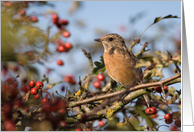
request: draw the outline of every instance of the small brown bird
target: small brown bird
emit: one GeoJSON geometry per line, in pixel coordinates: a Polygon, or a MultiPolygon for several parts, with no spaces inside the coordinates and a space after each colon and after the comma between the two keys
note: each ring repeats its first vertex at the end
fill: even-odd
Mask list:
{"type": "Polygon", "coordinates": [[[135,68],[136,63],[138,63],[138,61],[137,59],[132,52],[129,51],[125,44],[125,42],[123,38],[120,35],[113,33],[109,34],[108,34],[99,39],[94,39],[95,41],[100,42],[103,44],[104,50],[104,60],[106,69],[109,76],[117,82],[122,85],[128,87],[126,86],[132,85],[135,80],[138,79],[138,83],[142,81],[142,78],[139,78],[142,73],[142,69],[140,68],[135,68]]]}

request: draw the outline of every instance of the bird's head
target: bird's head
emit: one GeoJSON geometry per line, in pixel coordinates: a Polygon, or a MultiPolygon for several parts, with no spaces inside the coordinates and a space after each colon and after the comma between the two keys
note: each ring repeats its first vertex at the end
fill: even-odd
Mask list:
{"type": "Polygon", "coordinates": [[[112,34],[108,34],[99,39],[94,39],[94,41],[101,42],[103,45],[105,50],[106,50],[115,46],[120,47],[124,47],[122,46],[126,47],[124,39],[119,35],[115,33],[110,33],[112,34]]]}

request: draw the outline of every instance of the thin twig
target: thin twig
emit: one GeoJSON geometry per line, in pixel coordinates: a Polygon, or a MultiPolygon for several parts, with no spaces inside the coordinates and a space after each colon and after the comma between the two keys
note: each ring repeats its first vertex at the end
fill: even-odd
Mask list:
{"type": "Polygon", "coordinates": [[[88,59],[90,64],[90,66],[93,70],[95,67],[94,68],[93,63],[92,59],[91,54],[86,52],[86,49],[85,51],[82,47],[81,49],[84,54],[88,59]]]}

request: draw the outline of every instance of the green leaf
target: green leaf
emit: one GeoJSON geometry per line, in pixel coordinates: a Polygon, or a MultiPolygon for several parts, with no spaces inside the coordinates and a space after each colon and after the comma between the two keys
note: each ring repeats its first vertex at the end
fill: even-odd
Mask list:
{"type": "Polygon", "coordinates": [[[156,17],[153,24],[157,23],[158,21],[162,20],[161,17],[156,17]]]}
{"type": "Polygon", "coordinates": [[[158,22],[163,19],[174,18],[178,18],[178,16],[166,15],[168,16],[162,17],[164,18],[158,17],[156,17],[153,24],[157,23],[158,22]]]}
{"type": "Polygon", "coordinates": [[[101,65],[103,64],[97,61],[94,62],[94,63],[97,67],[101,65]]]}
{"type": "Polygon", "coordinates": [[[172,18],[178,18],[178,16],[177,16],[168,15],[164,17],[161,19],[172,18]]]}
{"type": "Polygon", "coordinates": [[[52,87],[63,82],[64,81],[60,81],[60,82],[50,84],[51,88],[52,87]]]}
{"type": "Polygon", "coordinates": [[[93,63],[97,66],[93,69],[93,74],[95,75],[99,74],[99,71],[104,72],[106,70],[104,62],[103,56],[101,56],[100,59],[101,62],[96,61],[93,63]]]}
{"type": "Polygon", "coordinates": [[[100,60],[103,64],[104,62],[103,56],[100,56],[100,60]]]}

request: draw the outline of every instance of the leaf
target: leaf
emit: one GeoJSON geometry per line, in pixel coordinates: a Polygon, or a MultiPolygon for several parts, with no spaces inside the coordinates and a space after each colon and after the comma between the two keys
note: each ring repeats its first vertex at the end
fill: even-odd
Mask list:
{"type": "Polygon", "coordinates": [[[180,118],[181,115],[181,111],[176,111],[172,113],[172,117],[173,119],[177,119],[180,118]]]}
{"type": "Polygon", "coordinates": [[[44,79],[40,80],[43,82],[46,81],[48,85],[49,83],[49,79],[50,78],[46,77],[45,73],[43,76],[44,79]]]}
{"type": "Polygon", "coordinates": [[[71,6],[70,5],[69,14],[71,15],[80,8],[82,2],[78,1],[74,1],[76,2],[73,2],[71,6]]]}
{"type": "Polygon", "coordinates": [[[94,63],[97,67],[101,65],[103,63],[96,61],[94,63]]]}
{"type": "Polygon", "coordinates": [[[168,16],[162,17],[164,18],[158,17],[156,17],[153,24],[157,23],[158,22],[163,19],[174,18],[178,18],[178,16],[166,15],[168,16]]]}
{"type": "Polygon", "coordinates": [[[153,24],[158,22],[158,21],[162,20],[161,17],[156,17],[153,24]]]}
{"type": "Polygon", "coordinates": [[[60,82],[50,84],[51,88],[52,87],[63,82],[64,81],[60,81],[60,82]]]}
{"type": "Polygon", "coordinates": [[[101,56],[100,59],[101,62],[96,61],[93,63],[97,66],[93,69],[93,74],[96,75],[100,72],[98,71],[104,72],[106,70],[104,62],[103,56],[101,56]]]}
{"type": "Polygon", "coordinates": [[[178,16],[175,16],[169,15],[164,17],[163,18],[163,19],[170,18],[178,18],[178,16]]]}

